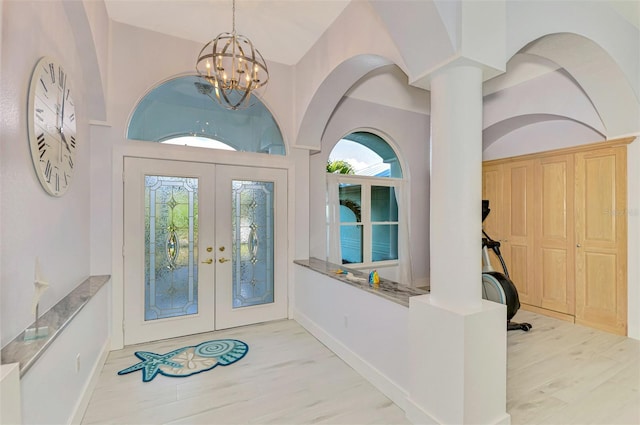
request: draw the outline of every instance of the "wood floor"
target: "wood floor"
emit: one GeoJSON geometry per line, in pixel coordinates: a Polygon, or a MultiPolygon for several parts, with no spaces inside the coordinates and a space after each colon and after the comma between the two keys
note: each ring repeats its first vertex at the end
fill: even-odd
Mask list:
{"type": "MultiPolygon", "coordinates": [[[[314,423],[337,424],[408,424],[404,412],[303,329],[294,320],[270,323],[134,346],[110,353],[83,420],[82,424],[307,424],[314,423]],[[139,372],[118,376],[116,372],[137,362],[132,352],[141,350],[164,353],[183,346],[226,337],[241,339],[251,347],[247,356],[234,365],[222,367],[184,379],[159,376],[149,383],[143,383],[139,372]]],[[[535,328],[530,332],[508,332],[508,356],[507,411],[511,414],[512,424],[640,424],[640,342],[526,312],[520,311],[513,320],[531,322],[535,328]]]]}

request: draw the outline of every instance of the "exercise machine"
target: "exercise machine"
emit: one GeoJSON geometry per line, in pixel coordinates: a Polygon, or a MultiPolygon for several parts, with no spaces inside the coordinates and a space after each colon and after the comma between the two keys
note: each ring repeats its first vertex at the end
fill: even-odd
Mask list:
{"type": "MultiPolygon", "coordinates": [[[[500,251],[500,242],[493,240],[483,229],[482,248],[482,260],[483,264],[482,273],[482,293],[483,299],[505,304],[507,308],[507,330],[522,330],[528,332],[533,326],[528,323],[516,323],[511,321],[520,307],[519,296],[516,288],[509,276],[508,270],[500,251]],[[491,264],[489,256],[489,248],[495,253],[501,264],[504,274],[496,271],[491,264]]],[[[482,200],[482,221],[484,221],[490,212],[489,204],[489,200],[482,200]]]]}

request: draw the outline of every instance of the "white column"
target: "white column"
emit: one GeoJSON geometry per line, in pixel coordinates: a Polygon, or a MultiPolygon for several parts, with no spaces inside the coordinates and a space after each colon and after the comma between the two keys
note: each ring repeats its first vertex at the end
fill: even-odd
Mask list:
{"type": "Polygon", "coordinates": [[[480,276],[481,264],[482,127],[482,69],[474,65],[449,67],[439,71],[431,80],[431,147],[430,220],[430,240],[431,296],[432,302],[445,306],[479,307],[481,296],[480,276]]]}
{"type": "Polygon", "coordinates": [[[445,424],[510,424],[510,417],[506,412],[506,306],[481,299],[481,221],[482,103],[482,69],[471,64],[453,64],[436,72],[431,81],[431,153],[430,211],[431,295],[410,298],[409,321],[410,361],[411,378],[406,416],[414,423],[445,424]]]}

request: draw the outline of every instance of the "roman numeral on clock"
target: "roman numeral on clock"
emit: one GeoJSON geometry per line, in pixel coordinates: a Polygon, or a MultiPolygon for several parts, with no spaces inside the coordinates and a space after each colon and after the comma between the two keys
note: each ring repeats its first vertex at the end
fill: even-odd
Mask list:
{"type": "Polygon", "coordinates": [[[46,93],[47,91],[48,93],[48,90],[45,83],[44,82],[42,78],[40,78],[40,81],[46,93]]]}
{"type": "Polygon", "coordinates": [[[57,172],[56,177],[56,191],[59,191],[60,189],[60,182],[59,175],[57,172]]]}
{"type": "Polygon", "coordinates": [[[52,166],[50,161],[48,159],[47,162],[45,169],[44,174],[47,179],[47,182],[51,183],[52,166]]]}
{"type": "Polygon", "coordinates": [[[55,64],[51,63],[49,65],[49,72],[51,76],[52,83],[55,83],[56,79],[54,65],[55,64]]]}
{"type": "Polygon", "coordinates": [[[71,136],[70,139],[70,143],[71,147],[75,149],[76,147],[76,140],[74,136],[71,136]]]}
{"type": "Polygon", "coordinates": [[[68,161],[71,168],[73,168],[74,164],[72,158],[70,157],[68,157],[68,161]]]}
{"type": "Polygon", "coordinates": [[[45,140],[44,133],[41,133],[37,138],[37,143],[38,149],[40,153],[40,160],[45,154],[47,149],[46,148],[46,144],[45,140]]]}

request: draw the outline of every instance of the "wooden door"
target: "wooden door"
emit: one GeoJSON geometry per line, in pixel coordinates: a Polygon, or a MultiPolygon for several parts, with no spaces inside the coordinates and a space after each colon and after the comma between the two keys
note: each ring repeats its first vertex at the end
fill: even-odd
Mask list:
{"type": "MultiPolygon", "coordinates": [[[[485,200],[489,200],[489,207],[491,211],[483,223],[483,230],[493,239],[501,242],[504,238],[504,227],[502,224],[502,215],[504,210],[503,203],[503,182],[502,165],[489,165],[483,167],[483,174],[482,197],[485,200]]],[[[501,264],[491,250],[490,255],[491,264],[495,270],[501,271],[501,264]]]]}
{"type": "Polygon", "coordinates": [[[574,156],[569,154],[538,159],[535,164],[535,258],[535,285],[540,301],[540,307],[569,315],[574,315],[575,289],[574,196],[574,156]]]}
{"type": "Polygon", "coordinates": [[[504,229],[504,238],[502,242],[502,252],[510,274],[510,278],[517,288],[519,294],[519,298],[522,303],[539,306],[539,297],[535,290],[534,279],[534,223],[533,219],[534,205],[534,181],[533,177],[534,165],[533,159],[507,163],[503,165],[504,184],[503,189],[503,202],[501,206],[504,229]]]}
{"type": "Polygon", "coordinates": [[[615,147],[575,154],[576,175],[575,202],[576,216],[576,322],[626,336],[627,327],[626,236],[627,229],[626,222],[626,147],[615,147]]]}

